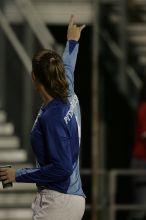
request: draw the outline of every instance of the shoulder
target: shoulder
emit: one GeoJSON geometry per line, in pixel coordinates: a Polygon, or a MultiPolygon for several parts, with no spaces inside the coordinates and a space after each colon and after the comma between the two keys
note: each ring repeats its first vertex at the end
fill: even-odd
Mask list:
{"type": "Polygon", "coordinates": [[[43,112],[41,116],[41,121],[44,123],[48,123],[52,126],[55,126],[53,125],[60,122],[64,122],[64,118],[69,108],[69,104],[68,103],[64,103],[58,100],[54,100],[56,101],[52,103],[53,104],[47,106],[43,112]]]}
{"type": "Polygon", "coordinates": [[[50,107],[45,110],[41,116],[40,121],[41,127],[45,134],[50,134],[54,137],[69,137],[69,134],[67,126],[64,119],[67,111],[68,111],[69,107],[68,104],[65,104],[59,101],[56,105],[50,107]]]}

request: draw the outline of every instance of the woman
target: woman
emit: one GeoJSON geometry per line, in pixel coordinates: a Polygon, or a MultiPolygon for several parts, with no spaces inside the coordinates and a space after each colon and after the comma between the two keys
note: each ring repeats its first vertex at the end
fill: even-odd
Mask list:
{"type": "Polygon", "coordinates": [[[20,169],[8,168],[0,168],[0,176],[1,180],[5,180],[5,183],[12,182],[17,182],[36,183],[38,190],[36,198],[32,205],[34,220],[80,220],[83,215],[85,207],[85,196],[82,189],[79,171],[79,159],[80,137],[80,112],[78,99],[74,92],[74,71],[78,49],[78,42],[81,32],[85,25],[78,27],[74,24],[74,16],[71,16],[69,23],[67,37],[67,43],[62,60],[60,56],[55,52],[50,50],[42,50],[35,55],[32,60],[32,80],[35,87],[41,96],[43,101],[43,105],[40,110],[31,132],[31,143],[37,162],[37,168],[24,168],[20,169]]]}

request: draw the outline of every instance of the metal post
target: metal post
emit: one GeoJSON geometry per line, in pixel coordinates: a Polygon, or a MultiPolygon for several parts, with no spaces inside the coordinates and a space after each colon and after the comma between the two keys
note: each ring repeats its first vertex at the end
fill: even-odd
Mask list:
{"type": "Polygon", "coordinates": [[[121,12],[119,28],[119,41],[120,47],[122,51],[122,56],[120,60],[119,61],[119,69],[118,80],[120,88],[120,89],[124,95],[125,93],[126,97],[128,95],[127,74],[126,70],[127,66],[127,36],[126,32],[127,20],[127,5],[126,0],[120,0],[120,12],[121,12]]]}
{"type": "MultiPolygon", "coordinates": [[[[5,63],[6,59],[5,46],[6,44],[5,37],[3,32],[1,28],[0,30],[0,58],[1,56],[0,63],[0,109],[5,109],[5,104],[6,96],[5,98],[6,90],[6,80],[5,67],[6,61],[5,63]]],[[[0,3],[0,7],[2,8],[4,7],[4,3],[6,2],[2,1],[0,3]]]]}
{"type": "Polygon", "coordinates": [[[115,203],[116,187],[116,171],[113,170],[109,172],[109,220],[115,220],[115,203]]]}
{"type": "Polygon", "coordinates": [[[98,67],[97,69],[98,63],[98,36],[99,32],[98,17],[99,5],[99,1],[95,0],[93,0],[93,45],[92,52],[93,50],[92,59],[93,63],[92,84],[92,220],[97,220],[97,212],[98,192],[98,188],[99,183],[97,173],[99,161],[99,128],[98,109],[98,67]]]}
{"type": "MultiPolygon", "coordinates": [[[[98,192],[99,197],[98,201],[99,199],[102,208],[101,211],[100,219],[103,220],[107,220],[108,218],[108,179],[106,173],[106,124],[103,118],[102,117],[102,122],[100,122],[100,159],[99,164],[101,171],[102,169],[104,174],[100,176],[100,179],[98,181],[100,195],[98,192]]],[[[100,101],[101,105],[103,104],[100,101]]],[[[101,85],[103,86],[102,82],[101,85]]]]}
{"type": "Polygon", "coordinates": [[[5,103],[6,97],[5,99],[6,85],[6,80],[5,67],[6,61],[5,63],[6,59],[5,46],[6,40],[5,42],[5,37],[1,29],[0,32],[0,58],[1,56],[0,63],[0,109],[5,109],[5,103]]]}
{"type": "MultiPolygon", "coordinates": [[[[31,157],[30,151],[29,148],[29,138],[30,130],[32,125],[33,107],[33,94],[31,78],[29,74],[24,74],[22,75],[23,83],[23,108],[22,106],[23,111],[22,124],[22,144],[29,154],[28,156],[31,157]]],[[[34,46],[35,48],[34,41],[34,36],[32,31],[27,25],[24,26],[25,30],[25,49],[26,47],[29,54],[30,58],[34,52],[34,46]]]]}

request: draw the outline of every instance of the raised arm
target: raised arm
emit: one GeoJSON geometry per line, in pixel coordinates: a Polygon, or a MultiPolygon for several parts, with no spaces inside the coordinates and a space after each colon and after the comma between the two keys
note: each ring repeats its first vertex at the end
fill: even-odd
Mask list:
{"type": "Polygon", "coordinates": [[[71,15],[69,22],[67,34],[67,42],[65,50],[63,55],[63,59],[66,73],[66,75],[69,85],[69,90],[70,96],[73,92],[74,94],[74,71],[77,57],[78,51],[78,40],[80,39],[81,33],[81,32],[85,26],[86,25],[78,26],[75,24],[74,23],[74,15],[71,15]]]}

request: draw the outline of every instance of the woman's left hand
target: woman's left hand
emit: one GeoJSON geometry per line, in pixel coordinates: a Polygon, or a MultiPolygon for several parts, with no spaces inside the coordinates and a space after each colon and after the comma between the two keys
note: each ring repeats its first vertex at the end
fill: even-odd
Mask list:
{"type": "Polygon", "coordinates": [[[0,181],[4,181],[5,184],[11,182],[16,182],[16,169],[14,168],[0,168],[0,181]]]}

